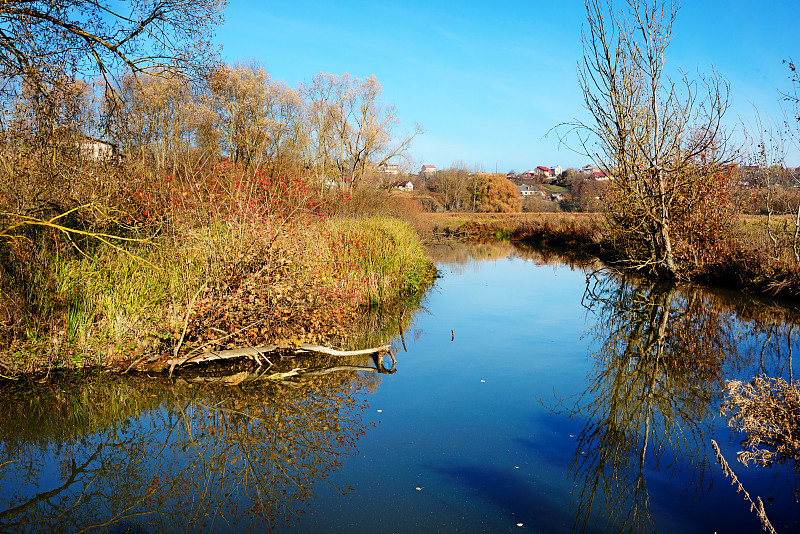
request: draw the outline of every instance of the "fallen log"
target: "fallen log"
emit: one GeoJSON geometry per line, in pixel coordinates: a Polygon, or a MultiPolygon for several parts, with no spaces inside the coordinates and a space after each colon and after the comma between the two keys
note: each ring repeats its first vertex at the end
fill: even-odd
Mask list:
{"type": "Polygon", "coordinates": [[[160,359],[144,365],[142,370],[157,372],[162,372],[168,369],[170,376],[175,368],[186,365],[197,365],[243,358],[248,358],[254,361],[260,366],[264,366],[264,361],[271,366],[267,355],[277,352],[291,352],[296,354],[310,352],[339,357],[391,353],[389,344],[372,348],[349,351],[343,351],[324,346],[305,343],[285,343],[254,347],[246,347],[242,348],[207,352],[175,358],[160,359]]]}

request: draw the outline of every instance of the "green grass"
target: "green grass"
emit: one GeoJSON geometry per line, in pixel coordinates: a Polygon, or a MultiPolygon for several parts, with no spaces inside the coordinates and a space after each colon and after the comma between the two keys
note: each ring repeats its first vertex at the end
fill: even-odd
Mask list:
{"type": "Polygon", "coordinates": [[[333,260],[331,265],[348,270],[353,274],[359,275],[356,290],[364,294],[367,303],[376,304],[392,301],[410,293],[418,292],[427,285],[435,274],[435,268],[423,249],[418,235],[408,224],[395,218],[378,216],[366,218],[331,219],[325,225],[332,239],[328,248],[333,260]]]}
{"type": "MultiPolygon", "coordinates": [[[[199,287],[205,282],[220,288],[230,280],[229,261],[245,256],[251,269],[258,271],[262,264],[291,266],[283,274],[305,281],[327,279],[325,294],[310,299],[334,306],[341,299],[342,307],[385,305],[424,289],[435,276],[435,268],[423,249],[418,234],[405,222],[386,216],[356,218],[335,218],[319,221],[285,236],[273,247],[253,255],[227,226],[220,225],[185,233],[181,246],[166,238],[161,244],[137,245],[126,253],[110,247],[99,246],[92,251],[92,256],[49,257],[47,274],[30,287],[35,294],[28,295],[29,302],[36,303],[35,313],[29,314],[24,339],[15,342],[0,359],[16,374],[34,373],[52,368],[70,369],[112,363],[117,359],[133,359],[151,350],[169,350],[180,336],[188,304],[199,287]],[[12,352],[23,357],[10,358],[12,352]]],[[[218,292],[219,306],[235,305],[236,289],[232,293],[218,292]]],[[[244,270],[242,281],[251,270],[244,270]]]]}
{"type": "Polygon", "coordinates": [[[40,259],[41,266],[33,271],[35,277],[25,297],[29,311],[25,316],[25,339],[17,340],[6,355],[16,355],[11,358],[0,356],[15,373],[28,373],[53,368],[78,368],[109,363],[103,359],[110,354],[123,352],[118,347],[131,343],[135,346],[143,340],[149,340],[154,344],[164,343],[175,336],[185,304],[203,277],[202,261],[186,262],[185,251],[156,245],[138,246],[125,253],[111,247],[99,246],[92,251],[92,257],[60,254],[40,259]],[[157,332],[154,338],[149,332],[157,332]]]}
{"type": "Polygon", "coordinates": [[[58,298],[67,302],[66,325],[66,339],[87,343],[89,334],[119,343],[140,331],[143,325],[163,325],[163,312],[165,305],[175,300],[184,302],[200,274],[186,267],[173,252],[153,248],[134,251],[134,256],[108,249],[97,259],[83,258],[60,262],[57,267],[58,298]]]}

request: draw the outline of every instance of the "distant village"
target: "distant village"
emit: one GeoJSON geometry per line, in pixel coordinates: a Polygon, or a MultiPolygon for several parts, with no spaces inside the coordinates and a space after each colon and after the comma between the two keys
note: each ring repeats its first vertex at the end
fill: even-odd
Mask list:
{"type": "MultiPolygon", "coordinates": [[[[598,167],[588,164],[578,169],[569,169],[565,170],[559,165],[550,167],[546,166],[541,166],[521,172],[511,171],[506,173],[505,177],[515,185],[520,196],[523,200],[523,209],[529,207],[536,200],[558,204],[570,199],[573,187],[571,182],[579,176],[583,181],[605,182],[613,178],[598,167]]],[[[420,188],[430,190],[435,192],[437,188],[437,176],[441,176],[441,172],[450,173],[451,169],[438,170],[436,166],[427,164],[422,166],[416,174],[405,173],[406,179],[396,180],[389,183],[389,188],[394,190],[410,192],[420,188]]],[[[402,174],[397,164],[382,164],[378,170],[386,176],[398,176],[402,174]]],[[[470,176],[491,173],[477,173],[469,172],[470,176]]],[[[593,195],[594,200],[599,200],[599,192],[593,195]]]]}
{"type": "MultiPolygon", "coordinates": [[[[561,165],[549,166],[542,165],[520,172],[510,171],[502,175],[515,185],[522,200],[522,211],[596,211],[600,209],[602,195],[614,177],[594,164],[587,164],[582,167],[563,169],[561,165]]],[[[392,190],[430,194],[435,201],[447,186],[443,185],[455,171],[451,169],[438,169],[433,165],[425,164],[416,172],[402,172],[397,164],[383,164],[377,169],[385,176],[384,183],[392,190]]],[[[729,166],[732,185],[740,190],[777,186],[800,196],[800,168],[741,166],[729,166]]],[[[498,173],[471,172],[459,170],[466,177],[492,174],[496,177],[498,173]]],[[[429,206],[433,209],[451,209],[444,201],[445,207],[429,206]]]]}

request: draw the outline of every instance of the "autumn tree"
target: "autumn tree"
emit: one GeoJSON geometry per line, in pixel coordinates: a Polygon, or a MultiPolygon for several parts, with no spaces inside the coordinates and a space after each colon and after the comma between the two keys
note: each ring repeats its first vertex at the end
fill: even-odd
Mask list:
{"type": "MultiPolygon", "coordinates": [[[[28,167],[48,165],[53,168],[42,169],[45,175],[64,177],[72,172],[69,160],[58,161],[59,151],[76,145],[76,140],[66,137],[97,132],[100,124],[118,116],[112,110],[117,99],[107,98],[105,107],[95,105],[98,99],[125,90],[124,85],[141,72],[166,78],[205,68],[212,60],[213,54],[209,42],[214,25],[221,22],[221,0],[204,0],[188,3],[183,0],[152,0],[122,1],[98,0],[9,0],[0,5],[0,75],[3,79],[0,95],[8,115],[1,125],[6,138],[13,137],[18,141],[15,147],[29,154],[22,159],[28,167]],[[85,117],[90,110],[94,124],[76,121],[71,117],[85,117]],[[88,81],[96,77],[101,80],[100,88],[88,81]]],[[[76,177],[71,177],[65,195],[78,205],[86,200],[73,193],[76,177]]],[[[40,194],[53,190],[52,181],[40,183],[40,194]]]]}
{"type": "Polygon", "coordinates": [[[474,211],[483,212],[510,213],[522,211],[522,199],[515,185],[504,176],[493,174],[477,174],[470,179],[468,187],[474,211]]]}
{"type": "Polygon", "coordinates": [[[0,74],[6,82],[2,89],[7,93],[26,87],[38,93],[40,98],[46,98],[49,89],[61,87],[70,80],[100,75],[112,86],[118,73],[174,72],[206,64],[212,50],[209,41],[213,27],[221,21],[221,12],[224,2],[220,0],[201,0],[194,2],[170,0],[113,1],[107,0],[10,0],[0,4],[0,74]]]}
{"type": "Polygon", "coordinates": [[[588,212],[596,212],[602,210],[602,197],[604,196],[610,180],[603,180],[599,181],[593,176],[588,177],[582,174],[574,174],[570,180],[570,191],[574,208],[579,211],[588,212]]]}
{"type": "Polygon", "coordinates": [[[295,138],[303,131],[297,127],[301,119],[302,110],[297,94],[284,84],[273,81],[265,69],[256,65],[234,65],[220,67],[211,78],[210,83],[217,123],[216,127],[222,152],[234,161],[246,167],[260,167],[282,156],[281,151],[289,144],[294,151],[295,138]]]}
{"type": "Polygon", "coordinates": [[[137,156],[147,167],[158,171],[175,172],[180,154],[185,153],[193,144],[196,131],[203,118],[207,118],[210,110],[198,104],[188,81],[178,77],[174,78],[148,77],[140,79],[129,76],[122,81],[120,89],[114,94],[115,104],[113,108],[113,134],[115,139],[129,156],[137,156]]]}
{"type": "Polygon", "coordinates": [[[587,0],[585,4],[587,23],[583,33],[584,58],[579,67],[579,78],[589,119],[576,121],[566,126],[567,133],[576,136],[579,148],[615,179],[611,182],[606,208],[610,237],[622,261],[632,267],[668,277],[688,277],[687,252],[678,244],[687,241],[676,234],[679,226],[690,232],[684,223],[689,218],[698,219],[697,212],[705,205],[697,194],[714,195],[716,191],[704,184],[713,183],[729,159],[721,120],[728,106],[728,83],[716,73],[693,80],[681,72],[673,79],[666,69],[666,51],[673,37],[673,26],[678,10],[677,3],[658,0],[626,0],[621,7],[609,0],[587,0]]]}

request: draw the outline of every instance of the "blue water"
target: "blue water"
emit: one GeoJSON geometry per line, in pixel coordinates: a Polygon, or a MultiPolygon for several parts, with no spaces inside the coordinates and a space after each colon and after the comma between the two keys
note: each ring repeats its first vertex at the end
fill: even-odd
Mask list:
{"type": "MultiPolygon", "coordinates": [[[[673,380],[671,374],[638,372],[631,365],[619,367],[624,383],[644,384],[661,397],[660,404],[644,404],[639,411],[621,410],[611,426],[597,426],[610,412],[610,390],[593,391],[590,386],[608,369],[601,355],[609,346],[609,326],[623,324],[587,301],[587,271],[563,264],[545,264],[529,254],[513,253],[495,260],[439,264],[442,275],[404,331],[405,351],[400,338],[393,340],[397,373],[336,378],[314,382],[319,386],[246,385],[234,388],[164,384],[164,399],[149,391],[156,403],[128,422],[45,448],[29,439],[1,450],[42,467],[37,490],[30,483],[9,484],[23,476],[6,465],[0,469],[0,498],[15,499],[12,506],[0,504],[0,530],[71,532],[119,518],[92,530],[119,532],[289,530],[300,532],[762,532],[760,523],[715,462],[709,440],[717,440],[730,464],[754,499],[759,494],[767,503],[767,514],[780,533],[799,529],[793,466],[747,467],[735,461],[740,438],[719,414],[724,378],[751,378],[760,370],[790,378],[789,348],[798,345],[787,322],[776,325],[775,332],[789,332],[785,345],[769,344],[763,367],[753,355],[768,336],[738,309],[723,311],[718,327],[732,336],[731,352],[719,357],[722,376],[707,383],[673,380]],[[71,472],[68,462],[90,458],[91,476],[81,473],[68,492],[70,498],[36,503],[24,511],[5,513],[39,493],[61,487],[71,472]],[[635,438],[618,450],[614,440],[595,447],[617,426],[635,438]],[[593,500],[587,485],[597,471],[601,473],[593,500]],[[289,463],[270,459],[274,450],[289,463]],[[79,498],[84,493],[92,497],[87,504],[79,498]],[[639,422],[626,426],[625,416],[639,422]]],[[[704,340],[704,334],[685,330],[701,320],[678,323],[688,298],[682,288],[673,295],[669,325],[682,325],[664,339],[704,340]]],[[[694,348],[679,359],[686,362],[705,349],[694,348]]]]}
{"type": "Polygon", "coordinates": [[[381,424],[359,441],[359,456],[349,461],[332,481],[358,480],[355,493],[334,502],[319,494],[316,503],[300,526],[309,531],[491,531],[517,529],[516,524],[546,526],[553,532],[570,528],[568,511],[559,509],[559,497],[571,489],[558,464],[578,423],[553,420],[543,413],[539,400],[551,401],[555,390],[562,395],[576,393],[586,371],[586,352],[573,350],[583,331],[585,310],[574,306],[583,293],[585,277],[582,272],[533,266],[522,261],[503,260],[482,264],[480,270],[455,274],[445,267],[440,281],[414,325],[413,335],[406,335],[407,352],[398,354],[398,373],[384,378],[380,387],[369,399],[371,417],[381,424]],[[354,510],[371,510],[367,515],[354,510]]]}

